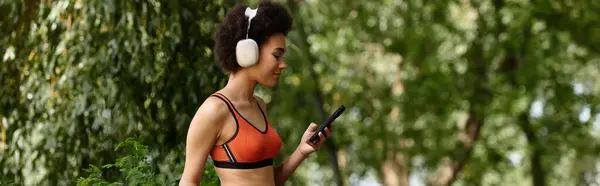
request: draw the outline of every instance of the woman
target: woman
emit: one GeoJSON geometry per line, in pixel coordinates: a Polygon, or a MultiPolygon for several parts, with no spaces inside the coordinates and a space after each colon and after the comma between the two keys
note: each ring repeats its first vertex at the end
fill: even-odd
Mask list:
{"type": "Polygon", "coordinates": [[[263,186],[276,185],[282,185],[308,155],[320,148],[327,136],[331,136],[330,128],[325,130],[325,134],[319,133],[320,140],[313,144],[307,140],[317,130],[317,124],[311,123],[303,135],[301,142],[292,154],[281,166],[273,167],[273,159],[280,151],[282,144],[281,139],[268,120],[265,102],[259,97],[254,95],[254,90],[258,83],[263,86],[272,87],[276,86],[281,73],[287,66],[282,56],[286,51],[285,37],[291,28],[292,18],[284,7],[277,3],[271,2],[261,2],[255,10],[238,4],[229,12],[217,31],[214,38],[216,40],[215,55],[222,68],[230,73],[229,80],[226,86],[205,100],[198,110],[191,122],[187,136],[185,168],[179,185],[199,185],[209,155],[213,159],[215,168],[222,185],[227,186],[259,185],[263,186]]]}

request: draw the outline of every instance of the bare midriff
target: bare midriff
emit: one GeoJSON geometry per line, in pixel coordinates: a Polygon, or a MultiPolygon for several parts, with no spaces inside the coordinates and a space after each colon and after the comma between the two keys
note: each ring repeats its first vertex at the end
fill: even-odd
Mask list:
{"type": "Polygon", "coordinates": [[[256,185],[265,186],[274,186],[275,184],[274,174],[273,170],[273,166],[267,166],[262,168],[250,169],[235,169],[219,168],[215,168],[219,178],[222,186],[258,186],[256,185]]]}

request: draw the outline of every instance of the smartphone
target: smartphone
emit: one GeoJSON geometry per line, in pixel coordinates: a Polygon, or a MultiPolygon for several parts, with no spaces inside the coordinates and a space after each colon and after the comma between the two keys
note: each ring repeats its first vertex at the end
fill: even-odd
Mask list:
{"type": "Polygon", "coordinates": [[[325,122],[321,124],[314,134],[309,138],[309,141],[312,143],[316,143],[319,139],[319,132],[325,133],[325,128],[330,126],[333,121],[342,114],[345,110],[345,106],[343,105],[341,105],[325,122]]]}

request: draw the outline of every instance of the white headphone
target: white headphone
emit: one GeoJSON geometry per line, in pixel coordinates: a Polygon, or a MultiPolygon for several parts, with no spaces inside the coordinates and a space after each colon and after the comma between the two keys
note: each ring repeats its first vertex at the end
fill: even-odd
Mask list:
{"type": "Polygon", "coordinates": [[[248,34],[250,29],[251,20],[255,17],[258,9],[252,9],[248,7],[245,12],[245,16],[249,17],[248,24],[248,28],[246,36],[246,39],[239,40],[236,46],[236,57],[238,64],[242,67],[247,67],[255,65],[258,62],[259,50],[257,43],[252,39],[248,38],[248,34]]]}

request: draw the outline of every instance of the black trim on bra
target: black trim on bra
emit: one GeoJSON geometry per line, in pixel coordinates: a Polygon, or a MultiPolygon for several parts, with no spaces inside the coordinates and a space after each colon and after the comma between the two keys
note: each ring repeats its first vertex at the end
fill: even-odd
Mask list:
{"type": "Polygon", "coordinates": [[[268,120],[265,113],[264,112],[259,103],[258,100],[255,99],[258,107],[259,107],[260,112],[261,110],[261,114],[262,114],[265,121],[266,126],[267,124],[265,132],[265,134],[267,130],[268,132],[269,125],[268,127],[269,123],[268,125],[268,120]]]}
{"type": "MultiPolygon", "coordinates": [[[[221,145],[224,145],[234,140],[237,135],[239,130],[239,124],[236,116],[235,115],[233,109],[232,111],[232,106],[230,106],[229,102],[228,102],[224,99],[217,95],[214,95],[214,94],[210,96],[212,96],[216,97],[224,102],[227,106],[235,121],[236,125],[236,130],[233,136],[228,140],[222,144],[221,145]]],[[[220,145],[215,145],[215,146],[219,146],[220,145]]]]}
{"type": "Polygon", "coordinates": [[[273,165],[273,160],[274,159],[271,158],[263,160],[256,162],[231,162],[219,161],[213,160],[213,165],[216,167],[222,168],[239,169],[252,169],[264,167],[273,165]]]}
{"type": "MultiPolygon", "coordinates": [[[[259,105],[259,109],[263,115],[265,126],[265,131],[262,131],[259,129],[248,120],[240,113],[229,99],[224,95],[220,93],[215,93],[224,97],[231,105],[237,114],[244,119],[247,123],[258,131],[264,134],[266,134],[268,131],[268,123],[266,117],[263,112],[259,105]]],[[[258,105],[258,102],[257,103],[258,105]]]]}

